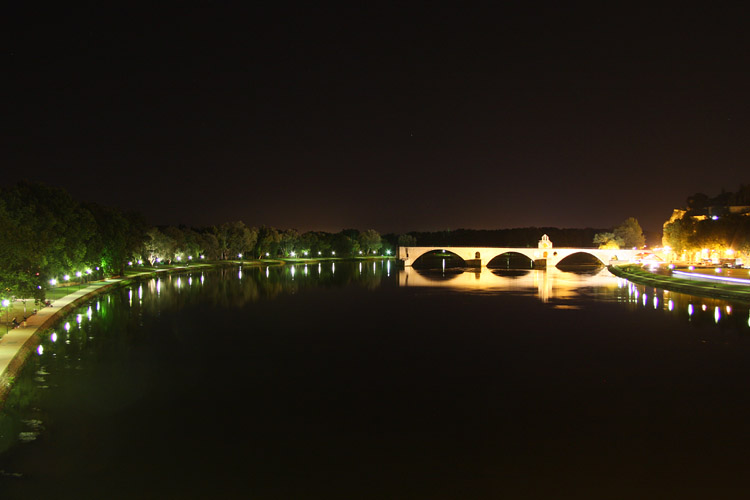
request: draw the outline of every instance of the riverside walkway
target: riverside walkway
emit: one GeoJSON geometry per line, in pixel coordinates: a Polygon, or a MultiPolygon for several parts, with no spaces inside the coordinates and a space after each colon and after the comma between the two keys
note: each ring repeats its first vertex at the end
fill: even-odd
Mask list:
{"type": "Polygon", "coordinates": [[[62,316],[89,298],[112,288],[125,282],[158,274],[191,269],[204,266],[190,266],[155,270],[126,276],[121,278],[113,278],[101,280],[83,287],[54,301],[51,306],[41,308],[34,314],[28,317],[25,322],[18,327],[8,331],[0,340],[0,410],[12,386],[13,379],[21,369],[26,359],[35,349],[42,339],[36,334],[43,331],[52,325],[62,316]]]}

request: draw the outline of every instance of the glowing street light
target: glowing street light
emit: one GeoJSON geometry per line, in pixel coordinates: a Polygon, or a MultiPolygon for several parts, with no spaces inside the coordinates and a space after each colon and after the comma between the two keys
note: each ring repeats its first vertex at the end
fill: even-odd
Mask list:
{"type": "Polygon", "coordinates": [[[6,335],[8,332],[8,324],[9,310],[10,302],[7,298],[2,300],[2,306],[7,309],[6,310],[6,335]]]}
{"type": "Polygon", "coordinates": [[[57,284],[57,280],[53,278],[49,280],[49,282],[51,286],[55,286],[57,284]]]}

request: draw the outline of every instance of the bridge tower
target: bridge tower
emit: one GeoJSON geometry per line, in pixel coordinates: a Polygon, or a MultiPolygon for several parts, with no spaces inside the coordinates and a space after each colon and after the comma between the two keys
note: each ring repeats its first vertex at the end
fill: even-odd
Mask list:
{"type": "Polygon", "coordinates": [[[537,252],[538,258],[534,260],[535,267],[538,265],[543,265],[546,267],[554,266],[552,252],[553,244],[547,234],[543,234],[541,238],[538,243],[538,247],[539,251],[537,252]]]}

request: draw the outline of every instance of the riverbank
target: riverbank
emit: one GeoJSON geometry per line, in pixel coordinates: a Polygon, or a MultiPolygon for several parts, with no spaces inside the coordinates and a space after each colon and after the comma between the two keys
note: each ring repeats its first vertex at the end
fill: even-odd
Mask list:
{"type": "MultiPolygon", "coordinates": [[[[22,369],[27,357],[34,352],[41,340],[40,335],[53,326],[60,318],[71,310],[95,296],[117,287],[126,285],[138,280],[158,275],[204,268],[211,268],[220,265],[230,265],[234,263],[224,261],[220,262],[192,264],[188,266],[173,266],[162,268],[147,268],[140,270],[126,272],[124,276],[96,281],[85,285],[69,285],[70,293],[63,295],[59,292],[51,295],[54,299],[49,307],[43,307],[26,319],[19,327],[11,329],[0,339],[0,410],[2,410],[6,399],[11,390],[15,379],[22,369]]],[[[255,262],[245,262],[249,265],[255,262]]]]}
{"type": "Polygon", "coordinates": [[[608,270],[616,276],[626,279],[635,283],[694,295],[746,302],[750,303],[750,286],[738,285],[717,282],[699,281],[671,276],[658,275],[648,271],[637,265],[626,265],[624,266],[608,266],[608,270]]]}

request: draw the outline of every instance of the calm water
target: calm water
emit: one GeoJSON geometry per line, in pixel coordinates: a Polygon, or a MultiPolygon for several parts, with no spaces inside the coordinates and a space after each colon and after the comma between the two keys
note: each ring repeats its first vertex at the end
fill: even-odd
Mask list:
{"type": "Polygon", "coordinates": [[[386,263],[329,262],[318,265],[232,269],[188,273],[147,281],[97,298],[63,320],[47,337],[20,379],[0,421],[0,498],[346,498],[350,499],[593,498],[737,497],[747,488],[744,477],[750,464],[750,341],[748,306],[635,286],[602,272],[402,270],[386,263]]]}

